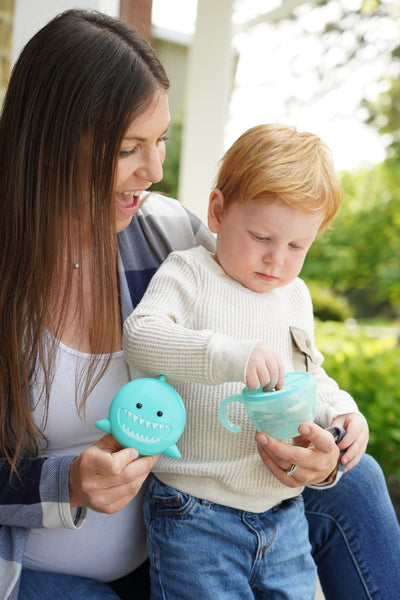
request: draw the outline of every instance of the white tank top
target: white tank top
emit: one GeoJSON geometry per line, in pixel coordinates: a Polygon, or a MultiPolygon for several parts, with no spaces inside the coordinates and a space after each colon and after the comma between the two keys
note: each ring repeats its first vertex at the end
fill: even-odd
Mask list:
{"type": "MultiPolygon", "coordinates": [[[[145,530],[142,515],[143,488],[140,494],[122,510],[114,515],[106,515],[89,510],[86,522],[80,529],[74,530],[60,528],[31,530],[24,556],[23,567],[32,569],[66,573],[94,578],[103,581],[110,581],[125,575],[134,569],[146,559],[145,538],[145,530]]],[[[75,405],[75,374],[77,369],[81,368],[88,355],[72,349],[60,343],[55,366],[55,376],[50,395],[48,420],[44,432],[49,443],[44,452],[51,456],[76,455],[104,435],[94,424],[98,420],[107,417],[110,403],[117,390],[129,380],[128,369],[121,350],[112,355],[109,367],[87,400],[85,416],[84,420],[78,416],[75,405]]],[[[33,412],[35,422],[42,428],[44,403],[40,402],[33,412]]],[[[39,373],[37,385],[33,388],[33,398],[36,404],[40,388],[41,376],[39,373]]],[[[106,356],[101,356],[100,360],[106,360],[106,356]]]]}

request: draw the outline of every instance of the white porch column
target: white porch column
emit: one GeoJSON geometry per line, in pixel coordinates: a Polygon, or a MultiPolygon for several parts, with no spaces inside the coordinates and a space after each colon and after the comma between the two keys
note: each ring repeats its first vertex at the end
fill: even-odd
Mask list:
{"type": "Polygon", "coordinates": [[[12,61],[15,61],[23,47],[31,37],[49,21],[58,14],[68,9],[77,8],[102,11],[113,16],[119,16],[119,0],[86,0],[82,1],[60,0],[15,0],[14,17],[13,42],[12,61]]]}
{"type": "Polygon", "coordinates": [[[193,45],[190,50],[187,71],[184,124],[182,144],[179,189],[178,197],[186,207],[205,220],[206,218],[209,194],[223,150],[224,135],[230,92],[232,85],[232,48],[231,44],[233,0],[198,0],[196,29],[193,45]]]}

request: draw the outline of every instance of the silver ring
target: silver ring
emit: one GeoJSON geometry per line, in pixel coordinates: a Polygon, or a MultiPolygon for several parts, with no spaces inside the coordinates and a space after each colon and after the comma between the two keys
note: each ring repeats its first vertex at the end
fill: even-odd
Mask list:
{"type": "Polygon", "coordinates": [[[293,463],[289,469],[285,471],[286,475],[291,476],[297,471],[298,467],[298,465],[294,464],[293,463]]]}

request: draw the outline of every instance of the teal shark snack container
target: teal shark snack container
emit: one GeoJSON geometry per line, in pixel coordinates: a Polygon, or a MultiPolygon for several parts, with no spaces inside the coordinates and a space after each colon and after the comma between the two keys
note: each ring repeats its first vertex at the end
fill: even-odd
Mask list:
{"type": "Polygon", "coordinates": [[[152,455],[162,453],[170,457],[177,458],[181,456],[176,444],[185,427],[186,415],[184,404],[179,394],[173,387],[166,383],[164,374],[156,378],[142,378],[131,381],[120,388],[111,402],[108,418],[95,422],[98,428],[107,433],[111,433],[121,446],[134,448],[142,455],[152,455]]]}
{"type": "Polygon", "coordinates": [[[219,419],[226,429],[234,433],[240,432],[241,428],[227,417],[226,408],[232,402],[241,402],[244,406],[250,419],[258,431],[265,432],[279,440],[292,438],[299,435],[298,428],[301,423],[314,421],[316,406],[316,390],[314,378],[310,373],[302,372],[290,372],[285,374],[283,389],[263,392],[261,388],[257,390],[250,390],[245,386],[241,394],[230,396],[221,403],[219,410],[219,419]]]}

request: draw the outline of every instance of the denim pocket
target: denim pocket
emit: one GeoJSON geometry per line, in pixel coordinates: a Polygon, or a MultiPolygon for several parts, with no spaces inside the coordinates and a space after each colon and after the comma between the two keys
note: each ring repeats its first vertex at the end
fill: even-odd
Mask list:
{"type": "Polygon", "coordinates": [[[151,498],[151,503],[153,507],[153,516],[172,517],[185,517],[192,511],[196,504],[196,498],[181,492],[164,484],[155,478],[154,477],[149,489],[148,494],[151,498]]]}
{"type": "Polygon", "coordinates": [[[153,476],[146,494],[144,505],[144,518],[147,530],[147,546],[151,563],[152,596],[153,598],[153,589],[160,591],[154,594],[154,598],[166,598],[163,591],[164,585],[168,588],[170,577],[175,578],[178,566],[186,564],[188,556],[194,556],[196,551],[197,537],[195,541],[188,533],[193,523],[198,522],[194,517],[194,513],[199,514],[195,507],[199,504],[195,498],[163,484],[153,476]]]}

